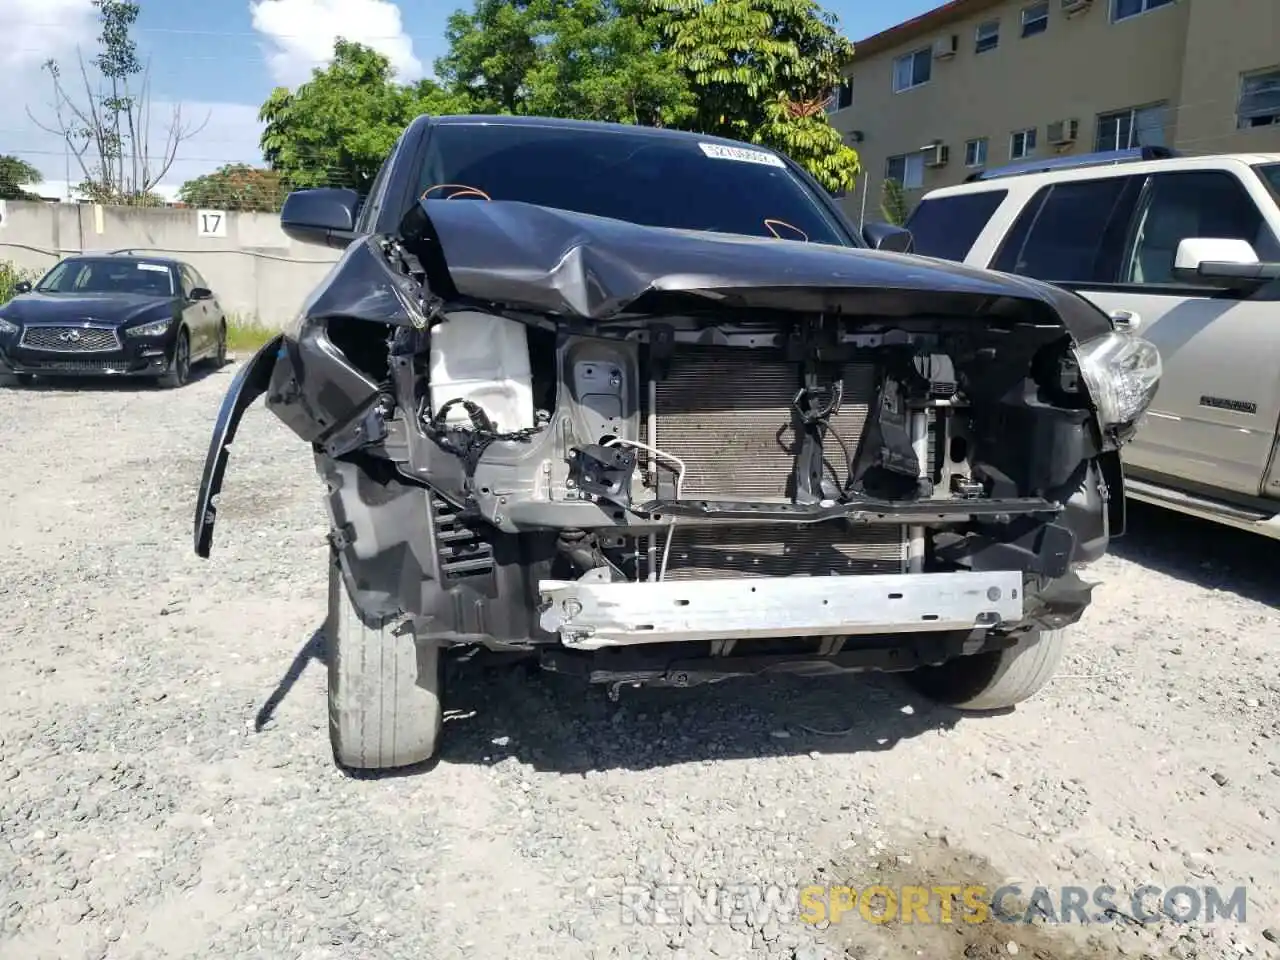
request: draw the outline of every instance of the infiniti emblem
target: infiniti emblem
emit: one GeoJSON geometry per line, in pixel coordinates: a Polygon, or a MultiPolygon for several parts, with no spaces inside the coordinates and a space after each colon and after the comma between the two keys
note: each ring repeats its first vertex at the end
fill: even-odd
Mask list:
{"type": "Polygon", "coordinates": [[[58,339],[63,342],[79,342],[82,338],[80,333],[75,330],[68,330],[58,335],[58,339]]]}

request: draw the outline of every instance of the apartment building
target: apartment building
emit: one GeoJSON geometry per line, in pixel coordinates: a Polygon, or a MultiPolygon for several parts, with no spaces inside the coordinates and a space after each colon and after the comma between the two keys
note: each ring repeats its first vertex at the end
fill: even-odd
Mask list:
{"type": "Polygon", "coordinates": [[[857,187],[842,200],[855,221],[879,219],[883,182],[890,178],[902,184],[909,204],[930,188],[957,183],[976,171],[1026,159],[1149,145],[1167,146],[1189,153],[1280,152],[1280,0],[952,0],[925,14],[861,41],[828,108],[831,122],[860,153],[864,170],[857,187]]]}

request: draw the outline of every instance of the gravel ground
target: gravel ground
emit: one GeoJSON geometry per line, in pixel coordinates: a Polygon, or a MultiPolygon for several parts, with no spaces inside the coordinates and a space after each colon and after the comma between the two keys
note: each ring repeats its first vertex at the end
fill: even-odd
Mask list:
{"type": "Polygon", "coordinates": [[[1124,957],[1231,958],[1279,955],[1280,923],[1280,683],[1273,638],[1280,636],[1274,544],[1136,507],[1133,532],[1093,572],[1102,584],[1060,675],[1040,697],[1007,715],[971,719],[925,704],[892,677],[747,682],[689,691],[624,691],[619,704],[570,682],[468,662],[451,687],[444,758],[432,772],[373,780],[346,778],[331,765],[325,725],[323,652],[324,518],[308,451],[261,407],[249,412],[228,474],[213,560],[199,562],[190,549],[192,501],[214,414],[234,366],[173,392],[110,384],[0,392],[0,671],[7,691],[0,717],[0,957],[127,958],[779,957],[1124,957]],[[635,907],[640,889],[716,891],[883,882],[890,884],[1019,883],[1023,888],[1112,885],[1121,912],[1140,885],[1248,888],[1246,921],[1073,924],[874,924],[850,914],[838,923],[802,924],[794,910],[705,912],[661,917],[635,907]]]}

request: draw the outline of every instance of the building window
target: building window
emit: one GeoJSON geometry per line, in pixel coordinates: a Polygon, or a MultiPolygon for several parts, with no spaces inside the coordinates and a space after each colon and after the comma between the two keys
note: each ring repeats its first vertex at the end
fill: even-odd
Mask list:
{"type": "Polygon", "coordinates": [[[980,24],[976,29],[975,53],[981,54],[997,48],[999,41],[999,21],[991,21],[980,24]]]}
{"type": "Polygon", "coordinates": [[[853,100],[853,78],[845,78],[842,83],[831,89],[826,107],[826,113],[832,113],[852,106],[853,100]]]}
{"type": "Polygon", "coordinates": [[[1047,30],[1049,18],[1049,0],[1042,0],[1040,2],[1024,7],[1021,12],[1021,36],[1025,38],[1043,33],[1047,30]]]}
{"type": "Polygon", "coordinates": [[[966,141],[965,148],[965,167],[984,167],[987,161],[988,142],[985,137],[966,141]]]}
{"type": "Polygon", "coordinates": [[[1241,94],[1238,109],[1238,125],[1241,129],[1280,124],[1280,68],[1263,73],[1245,76],[1242,82],[1241,94]]]}
{"type": "Polygon", "coordinates": [[[1165,119],[1167,107],[1164,102],[1140,108],[1134,108],[1098,115],[1095,150],[1100,151],[1128,150],[1144,146],[1163,146],[1165,119]]]}
{"type": "Polygon", "coordinates": [[[930,48],[925,48],[895,59],[894,64],[893,86],[894,92],[901,92],[927,83],[931,76],[932,53],[930,48]]]}
{"type": "Polygon", "coordinates": [[[1010,148],[1010,158],[1016,160],[1031,157],[1034,153],[1036,147],[1037,133],[1036,127],[1024,130],[1016,131],[1011,135],[1010,148]]]}
{"type": "Polygon", "coordinates": [[[1112,22],[1118,22],[1173,3],[1175,0],[1113,0],[1111,14],[1112,22]]]}
{"type": "Polygon", "coordinates": [[[917,189],[923,187],[924,165],[924,155],[919,152],[889,157],[886,166],[886,179],[897,181],[905,189],[917,189]]]}

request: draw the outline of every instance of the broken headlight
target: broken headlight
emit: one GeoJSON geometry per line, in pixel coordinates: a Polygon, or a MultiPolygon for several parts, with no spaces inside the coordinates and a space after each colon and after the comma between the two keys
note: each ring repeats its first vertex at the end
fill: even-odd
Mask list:
{"type": "Polygon", "coordinates": [[[1154,400],[1162,372],[1160,355],[1154,344],[1134,334],[1114,331],[1078,345],[1076,351],[1080,371],[1104,428],[1127,427],[1135,424],[1154,400]]]}

